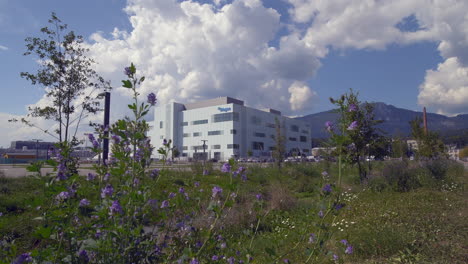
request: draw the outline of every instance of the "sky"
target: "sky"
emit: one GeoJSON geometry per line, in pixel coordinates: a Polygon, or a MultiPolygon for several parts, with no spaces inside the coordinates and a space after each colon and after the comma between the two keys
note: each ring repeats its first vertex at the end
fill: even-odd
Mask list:
{"type": "MultiPolygon", "coordinates": [[[[452,116],[468,112],[468,1],[462,0],[191,0],[90,0],[74,1],[52,0],[0,0],[0,92],[0,146],[7,147],[11,141],[37,138],[50,139],[35,128],[9,123],[8,119],[25,117],[28,107],[44,106],[50,103],[50,98],[44,97],[44,87],[33,85],[20,77],[20,72],[35,72],[40,62],[36,56],[25,56],[25,37],[41,37],[40,28],[45,27],[52,11],[72,30],[84,37],[89,56],[98,63],[93,66],[99,74],[110,81],[113,87],[111,121],[128,114],[124,106],[131,100],[128,91],[120,87],[124,68],[132,62],[137,66],[138,74],[147,78],[139,89],[142,97],[151,92],[157,95],[159,105],[172,101],[185,103],[227,95],[245,101],[246,105],[258,108],[274,108],[289,116],[300,116],[332,109],[328,98],[340,96],[351,88],[358,92],[361,101],[381,102],[412,110],[421,110],[424,105],[428,111],[452,116]]],[[[55,124],[42,119],[31,119],[37,127],[53,128],[55,124]]],[[[90,130],[85,121],[81,123],[80,134],[90,130]]],[[[99,122],[100,116],[88,118],[99,122]]]]}

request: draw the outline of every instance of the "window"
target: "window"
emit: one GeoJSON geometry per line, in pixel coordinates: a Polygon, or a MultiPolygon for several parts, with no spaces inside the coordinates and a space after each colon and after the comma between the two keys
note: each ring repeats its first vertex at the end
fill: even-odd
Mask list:
{"type": "Polygon", "coordinates": [[[293,137],[289,137],[289,140],[292,141],[297,141],[297,138],[293,137]]]}
{"type": "Polygon", "coordinates": [[[272,151],[276,150],[276,147],[273,146],[268,148],[270,149],[268,150],[272,151]]]}
{"type": "Polygon", "coordinates": [[[308,131],[303,129],[302,131],[301,129],[301,133],[306,134],[310,133],[308,131]]]}
{"type": "Polygon", "coordinates": [[[188,156],[187,153],[183,152],[185,153],[182,153],[182,157],[187,157],[188,156]]]}
{"type": "Polygon", "coordinates": [[[239,144],[228,144],[227,147],[229,149],[239,149],[239,144]]]}
{"type": "Polygon", "coordinates": [[[237,133],[236,129],[231,129],[231,134],[236,134],[237,133]]]}
{"type": "Polygon", "coordinates": [[[162,135],[161,134],[160,139],[163,139],[165,137],[162,135]]]}
{"type": "Polygon", "coordinates": [[[304,153],[308,153],[309,151],[309,149],[304,149],[302,150],[304,153]]]}
{"type": "Polygon", "coordinates": [[[193,137],[198,137],[202,136],[202,133],[200,132],[194,132],[193,135],[193,137]]]}
{"type": "Polygon", "coordinates": [[[217,135],[222,135],[223,133],[223,131],[219,130],[215,131],[208,131],[208,136],[217,135]]]}
{"type": "Polygon", "coordinates": [[[203,119],[205,120],[197,120],[192,122],[192,126],[193,125],[207,124],[208,123],[208,119],[203,119]]]}
{"type": "Polygon", "coordinates": [[[183,146],[183,150],[188,150],[188,146],[183,146]]]}
{"type": "Polygon", "coordinates": [[[277,127],[276,126],[275,124],[271,123],[266,123],[266,127],[273,128],[277,127]]]}
{"type": "Polygon", "coordinates": [[[263,150],[264,148],[264,143],[262,142],[252,142],[252,149],[257,150],[263,150]]]}
{"type": "Polygon", "coordinates": [[[239,121],[239,113],[235,112],[231,112],[229,113],[224,113],[216,114],[212,116],[212,122],[217,123],[217,122],[234,121],[239,121]]]}
{"type": "Polygon", "coordinates": [[[190,137],[190,133],[185,133],[184,132],[183,137],[190,137]]]}
{"type": "Polygon", "coordinates": [[[221,147],[221,145],[213,145],[212,144],[211,149],[220,149],[221,147]]]}
{"type": "Polygon", "coordinates": [[[307,142],[307,137],[305,136],[300,136],[300,141],[303,142],[307,142]]]}
{"type": "Polygon", "coordinates": [[[255,138],[256,137],[260,137],[264,138],[265,137],[265,133],[255,132],[254,133],[255,138]]]}
{"type": "MultiPolygon", "coordinates": [[[[203,145],[200,145],[196,146],[192,146],[191,148],[192,150],[201,151],[199,150],[203,151],[203,145]]],[[[206,146],[205,149],[206,151],[206,146]]]]}
{"type": "Polygon", "coordinates": [[[188,122],[183,122],[182,121],[181,126],[188,126],[188,122]]]}
{"type": "Polygon", "coordinates": [[[295,132],[299,132],[299,127],[296,125],[291,125],[290,129],[291,127],[291,131],[295,132]]]}
{"type": "Polygon", "coordinates": [[[255,125],[261,125],[261,118],[256,116],[251,116],[251,123],[255,125]]]}
{"type": "Polygon", "coordinates": [[[163,121],[160,121],[160,127],[162,130],[163,126],[163,121]]]}

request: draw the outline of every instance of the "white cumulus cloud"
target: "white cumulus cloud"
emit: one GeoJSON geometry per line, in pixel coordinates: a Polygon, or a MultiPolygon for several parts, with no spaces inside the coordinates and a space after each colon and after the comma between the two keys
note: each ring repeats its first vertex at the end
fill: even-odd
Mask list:
{"type": "Polygon", "coordinates": [[[4,51],[8,50],[8,47],[1,45],[0,46],[0,51],[4,51]]]}

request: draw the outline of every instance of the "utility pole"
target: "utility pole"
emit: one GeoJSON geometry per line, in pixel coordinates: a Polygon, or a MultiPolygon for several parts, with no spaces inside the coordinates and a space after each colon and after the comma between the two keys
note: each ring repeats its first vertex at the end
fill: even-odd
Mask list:
{"type": "Polygon", "coordinates": [[[106,162],[108,160],[109,148],[109,131],[110,107],[110,92],[105,92],[105,99],[104,118],[104,131],[103,150],[103,160],[106,162]]]}

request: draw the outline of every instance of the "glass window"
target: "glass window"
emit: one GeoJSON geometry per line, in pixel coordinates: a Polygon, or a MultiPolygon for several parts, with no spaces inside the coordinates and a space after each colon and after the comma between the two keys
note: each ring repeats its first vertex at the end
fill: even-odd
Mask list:
{"type": "Polygon", "coordinates": [[[185,133],[184,132],[183,137],[190,137],[190,133],[185,133]]]}
{"type": "Polygon", "coordinates": [[[188,146],[183,146],[183,150],[188,150],[188,146]]]}
{"type": "Polygon", "coordinates": [[[263,150],[264,148],[264,143],[262,142],[252,142],[252,149],[257,150],[263,150]]]}
{"type": "Polygon", "coordinates": [[[275,124],[271,123],[266,123],[266,127],[273,128],[277,127],[276,126],[275,124]]]}
{"type": "Polygon", "coordinates": [[[210,136],[215,135],[222,135],[223,133],[223,131],[219,130],[215,131],[208,131],[208,135],[210,136]]]}
{"type": "Polygon", "coordinates": [[[257,137],[263,137],[261,138],[265,137],[265,133],[255,132],[254,131],[254,136],[257,137]]]}
{"type": "Polygon", "coordinates": [[[228,144],[227,147],[229,149],[239,149],[239,144],[228,144]]]}
{"type": "Polygon", "coordinates": [[[193,137],[198,137],[202,136],[202,132],[194,132],[193,135],[193,137]]]}
{"type": "Polygon", "coordinates": [[[299,132],[299,127],[296,125],[291,125],[290,129],[291,127],[291,131],[295,132],[299,132]]]}
{"type": "Polygon", "coordinates": [[[200,120],[192,121],[192,125],[193,125],[207,124],[208,123],[208,119],[203,119],[205,120],[200,120]]]}
{"type": "Polygon", "coordinates": [[[300,136],[300,141],[303,142],[307,142],[307,137],[305,136],[300,136]]]}
{"type": "Polygon", "coordinates": [[[160,128],[163,128],[163,121],[160,121],[160,128]]]}
{"type": "Polygon", "coordinates": [[[261,125],[261,118],[256,116],[251,116],[251,123],[255,125],[261,125]]]}
{"type": "Polygon", "coordinates": [[[306,130],[301,130],[301,133],[306,134],[310,133],[306,130]]]}
{"type": "Polygon", "coordinates": [[[188,122],[183,122],[182,121],[181,126],[188,126],[188,122]]]}
{"type": "Polygon", "coordinates": [[[236,129],[231,129],[231,134],[236,134],[237,133],[236,129]]]}
{"type": "Polygon", "coordinates": [[[293,137],[289,137],[289,140],[292,141],[297,141],[297,138],[293,137]]]}
{"type": "Polygon", "coordinates": [[[221,147],[221,145],[213,145],[212,144],[211,149],[220,149],[221,147]]]}
{"type": "Polygon", "coordinates": [[[231,112],[229,113],[224,113],[216,114],[212,116],[212,122],[217,123],[217,122],[234,121],[239,121],[239,113],[235,112],[231,112]]]}

